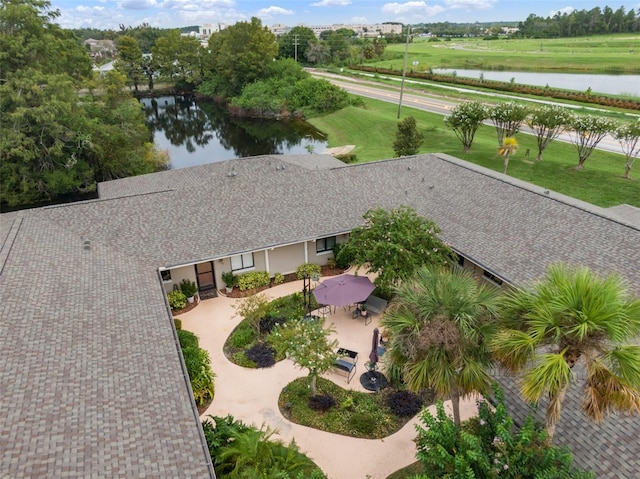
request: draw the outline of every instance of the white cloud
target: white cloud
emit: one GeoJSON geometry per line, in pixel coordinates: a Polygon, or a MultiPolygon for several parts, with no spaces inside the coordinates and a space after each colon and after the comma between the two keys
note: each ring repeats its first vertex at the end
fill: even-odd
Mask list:
{"type": "Polygon", "coordinates": [[[156,5],[155,0],[125,0],[118,2],[118,7],[125,9],[140,10],[155,7],[156,5]]]}
{"type": "Polygon", "coordinates": [[[271,17],[275,15],[293,15],[294,11],[275,6],[270,6],[267,8],[263,8],[259,10],[257,16],[262,17],[271,17]]]}
{"type": "Polygon", "coordinates": [[[497,0],[445,0],[445,4],[451,9],[461,9],[470,10],[487,9],[492,8],[495,4],[497,0]]]}
{"type": "Polygon", "coordinates": [[[429,6],[423,1],[410,1],[405,3],[388,3],[382,6],[382,12],[386,14],[393,15],[418,16],[422,17],[427,16],[433,16],[446,10],[440,6],[429,6]]]}
{"type": "Polygon", "coordinates": [[[352,0],[321,0],[320,2],[316,2],[309,5],[317,7],[338,6],[346,6],[350,4],[352,0]]]}
{"type": "Polygon", "coordinates": [[[573,7],[568,6],[557,10],[552,10],[549,14],[550,17],[554,17],[557,14],[564,15],[562,14],[567,14],[567,15],[571,13],[575,10],[573,7]]]}

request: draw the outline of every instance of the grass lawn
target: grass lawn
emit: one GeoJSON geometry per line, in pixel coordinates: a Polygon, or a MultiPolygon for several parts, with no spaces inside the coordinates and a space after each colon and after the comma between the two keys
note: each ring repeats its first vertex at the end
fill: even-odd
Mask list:
{"type": "MultiPolygon", "coordinates": [[[[487,41],[480,38],[457,38],[450,41],[429,42],[427,38],[417,38],[409,45],[408,56],[409,65],[416,61],[420,63],[413,69],[425,70],[432,68],[449,68],[495,70],[540,71],[607,73],[640,73],[640,34],[617,34],[572,38],[542,39],[502,39],[487,41]]],[[[402,68],[405,44],[389,44],[386,50],[387,60],[376,62],[375,65],[398,69],[402,68]]]]}
{"type": "Polygon", "coordinates": [[[424,467],[421,462],[416,462],[393,473],[386,478],[389,479],[406,479],[414,477],[415,475],[422,474],[426,472],[424,467]]]}
{"type": "MultiPolygon", "coordinates": [[[[577,171],[572,168],[578,163],[577,151],[572,144],[555,141],[545,150],[543,162],[536,161],[537,148],[535,136],[520,133],[517,137],[520,149],[510,159],[508,174],[514,177],[563,194],[603,207],[608,207],[620,204],[630,204],[640,208],[640,181],[636,170],[631,172],[633,179],[629,180],[622,178],[624,171],[624,156],[596,149],[586,162],[584,171],[577,171]],[[530,153],[526,156],[527,148],[530,153]]],[[[309,122],[328,135],[329,147],[351,144],[357,145],[353,152],[359,161],[370,161],[396,157],[392,145],[395,138],[397,126],[397,104],[364,98],[365,108],[351,106],[329,115],[310,119],[309,122]]],[[[425,132],[425,140],[419,153],[442,152],[502,173],[503,159],[497,153],[497,136],[494,126],[480,126],[470,152],[464,153],[461,144],[452,131],[445,129],[441,115],[403,107],[402,118],[411,115],[415,117],[419,128],[425,132]]]]}

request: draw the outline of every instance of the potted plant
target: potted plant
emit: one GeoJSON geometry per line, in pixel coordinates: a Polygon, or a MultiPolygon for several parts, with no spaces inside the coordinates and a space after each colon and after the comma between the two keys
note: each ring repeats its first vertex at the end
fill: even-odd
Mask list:
{"type": "Polygon", "coordinates": [[[224,282],[226,286],[226,291],[227,293],[231,293],[233,289],[233,288],[237,283],[237,278],[233,273],[232,271],[230,271],[222,273],[222,279],[224,282]]]}
{"type": "Polygon", "coordinates": [[[182,293],[186,296],[189,303],[194,303],[194,297],[198,290],[196,283],[188,279],[183,279],[180,285],[180,289],[182,293]]]}

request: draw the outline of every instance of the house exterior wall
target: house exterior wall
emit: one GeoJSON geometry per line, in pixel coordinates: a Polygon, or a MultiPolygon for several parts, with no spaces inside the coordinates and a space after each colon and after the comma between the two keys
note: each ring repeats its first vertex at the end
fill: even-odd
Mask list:
{"type": "Polygon", "coordinates": [[[304,263],[304,243],[298,243],[292,245],[276,248],[272,250],[268,250],[269,264],[269,272],[272,277],[276,273],[288,274],[296,271],[297,267],[304,263]]]}
{"type": "Polygon", "coordinates": [[[193,282],[196,282],[195,267],[192,265],[171,269],[171,281],[163,281],[164,288],[167,293],[172,291],[175,284],[179,288],[182,280],[187,279],[193,282]]]}

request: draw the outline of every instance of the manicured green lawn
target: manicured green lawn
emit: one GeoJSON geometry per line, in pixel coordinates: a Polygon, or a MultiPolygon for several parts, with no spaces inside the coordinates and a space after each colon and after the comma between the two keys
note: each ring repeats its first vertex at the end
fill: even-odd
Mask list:
{"type": "MultiPolygon", "coordinates": [[[[631,172],[632,180],[622,178],[624,171],[624,156],[596,149],[586,163],[583,171],[577,171],[572,168],[578,163],[577,151],[572,144],[555,141],[545,150],[543,162],[535,161],[537,150],[535,136],[520,133],[517,137],[520,147],[510,160],[508,174],[514,177],[563,194],[603,207],[608,207],[626,203],[640,207],[640,171],[638,166],[631,172]],[[526,156],[527,148],[530,153],[526,156]]],[[[397,128],[397,105],[365,98],[366,109],[352,106],[327,116],[309,119],[312,124],[327,134],[330,146],[354,144],[358,161],[371,161],[395,157],[392,146],[397,128]]],[[[495,128],[491,126],[482,126],[477,133],[470,152],[464,153],[461,144],[452,131],[445,129],[441,115],[403,107],[402,118],[412,114],[417,120],[418,127],[425,131],[425,140],[419,153],[441,152],[501,172],[504,159],[497,154],[497,139],[495,128]]]]}
{"type": "MultiPolygon", "coordinates": [[[[408,58],[410,66],[414,60],[420,63],[414,69],[425,70],[432,68],[449,68],[495,70],[540,71],[562,71],[612,73],[640,73],[640,34],[618,34],[587,37],[551,39],[502,39],[487,41],[480,38],[463,38],[450,41],[429,42],[427,38],[417,38],[409,45],[408,58]]],[[[374,64],[397,69],[402,68],[405,44],[392,44],[387,47],[387,59],[374,64]]]]}

